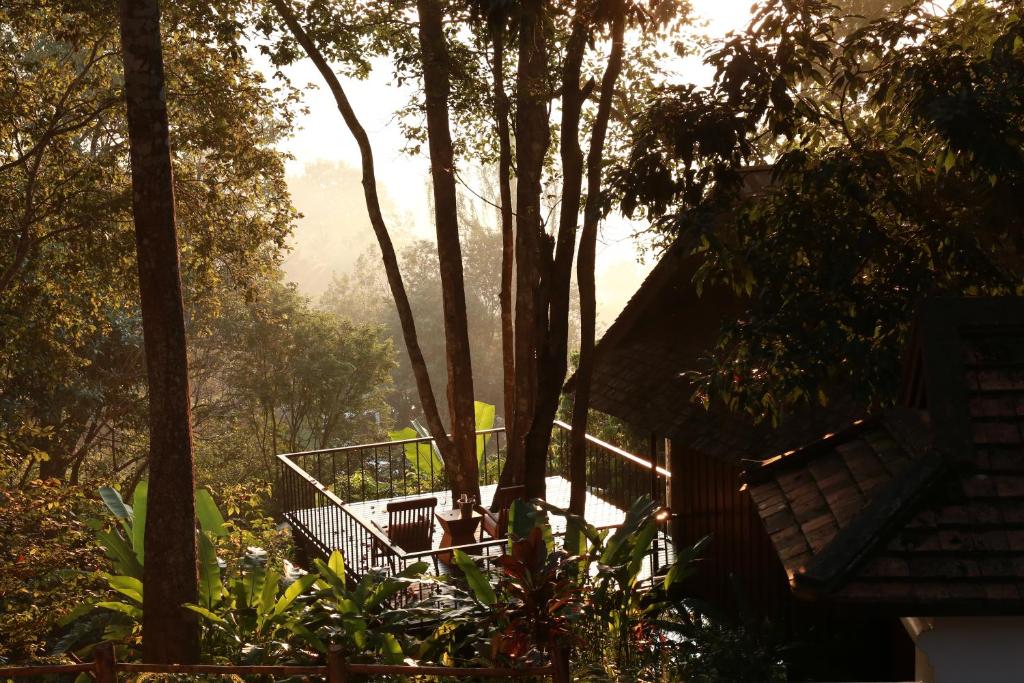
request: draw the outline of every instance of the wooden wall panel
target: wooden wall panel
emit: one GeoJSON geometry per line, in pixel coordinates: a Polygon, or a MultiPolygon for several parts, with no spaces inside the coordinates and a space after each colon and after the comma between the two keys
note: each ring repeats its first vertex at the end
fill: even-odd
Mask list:
{"type": "Polygon", "coordinates": [[[672,474],[671,506],[677,514],[676,535],[678,544],[691,544],[706,535],[712,535],[711,544],[699,566],[697,574],[689,579],[688,593],[708,601],[736,615],[741,607],[736,595],[758,616],[781,616],[791,600],[785,573],[748,495],[740,490],[740,467],[702,455],[674,440],[668,450],[672,474]]]}

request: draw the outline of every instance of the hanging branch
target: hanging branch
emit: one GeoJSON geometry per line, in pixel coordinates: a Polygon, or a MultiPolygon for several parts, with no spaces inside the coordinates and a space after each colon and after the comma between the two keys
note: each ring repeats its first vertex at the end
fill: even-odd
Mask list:
{"type": "Polygon", "coordinates": [[[498,176],[499,180],[502,245],[501,280],[499,298],[501,310],[501,327],[502,339],[504,406],[506,421],[509,425],[514,422],[515,406],[515,350],[512,297],[514,266],[514,241],[513,214],[511,190],[511,147],[509,121],[509,101],[505,91],[504,72],[504,53],[505,49],[504,20],[503,16],[500,20],[492,19],[490,27],[493,53],[492,70],[494,93],[494,108],[499,146],[498,176]]]}
{"type": "Polygon", "coordinates": [[[592,129],[590,147],[587,160],[587,196],[577,261],[577,284],[580,292],[581,340],[579,363],[577,371],[572,419],[570,467],[570,511],[580,514],[584,511],[586,495],[586,433],[595,345],[596,307],[595,259],[597,230],[601,215],[601,178],[604,147],[615,86],[621,69],[624,46],[625,14],[625,2],[620,0],[616,4],[612,28],[612,46],[600,89],[598,109],[592,129]]]}
{"type": "Polygon", "coordinates": [[[441,283],[448,382],[448,401],[454,452],[445,462],[454,498],[466,493],[479,502],[479,476],[476,451],[474,392],[457,204],[453,146],[450,128],[449,99],[450,89],[448,48],[443,28],[443,10],[439,0],[417,0],[420,48],[423,70],[427,130],[439,269],[441,283]]]}
{"type": "Polygon", "coordinates": [[[365,200],[371,223],[382,253],[387,280],[398,311],[404,340],[407,348],[427,426],[436,442],[443,458],[449,460],[454,451],[454,444],[448,436],[438,410],[428,371],[418,340],[413,314],[401,274],[395,250],[380,208],[372,150],[367,134],[358,119],[337,77],[322,54],[303,29],[286,0],[271,0],[272,4],[296,40],[314,63],[333,95],[340,113],[359,147],[365,200]]]}

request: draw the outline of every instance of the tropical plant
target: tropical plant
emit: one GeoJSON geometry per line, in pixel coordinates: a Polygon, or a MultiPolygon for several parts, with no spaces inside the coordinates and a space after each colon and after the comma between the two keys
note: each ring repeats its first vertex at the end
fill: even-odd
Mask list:
{"type": "MultiPolygon", "coordinates": [[[[439,449],[433,440],[425,444],[420,442],[404,444],[403,449],[406,458],[419,475],[431,477],[440,475],[444,470],[444,462],[439,449]]],[[[478,431],[487,431],[494,427],[496,416],[496,405],[474,400],[475,422],[478,431]]],[[[426,426],[419,421],[414,419],[411,426],[397,431],[388,432],[391,441],[408,441],[418,439],[428,439],[432,436],[426,426]]],[[[489,434],[478,434],[476,438],[476,454],[478,466],[482,466],[482,461],[488,445],[492,440],[493,436],[489,434]]]]}
{"type": "Polygon", "coordinates": [[[579,646],[584,649],[605,646],[610,646],[610,652],[591,654],[590,660],[603,662],[608,670],[636,672],[646,650],[650,650],[659,617],[674,605],[671,589],[696,571],[695,563],[711,540],[707,536],[688,547],[677,549],[675,560],[662,577],[652,576],[649,561],[663,511],[650,497],[644,496],[634,502],[626,513],[623,523],[612,532],[597,529],[578,516],[544,503],[539,504],[554,513],[566,517],[569,533],[579,529],[581,548],[577,563],[579,575],[585,577],[589,593],[580,621],[605,632],[610,637],[581,641],[579,646]]]}
{"type": "Polygon", "coordinates": [[[266,553],[252,548],[241,564],[241,572],[228,583],[209,605],[187,605],[203,618],[205,650],[209,656],[248,663],[311,661],[326,654],[330,645],[341,646],[350,660],[365,659],[376,662],[401,663],[416,643],[408,634],[410,624],[439,617],[436,609],[397,606],[394,599],[412,584],[425,582],[426,563],[415,563],[393,577],[381,572],[370,572],[353,582],[348,581],[342,554],[336,549],[326,562],[318,558],[314,561],[315,573],[306,573],[285,562],[283,573],[267,568],[266,553]]]}
{"type": "Polygon", "coordinates": [[[647,497],[638,500],[627,512],[622,525],[614,530],[599,530],[579,517],[542,501],[514,501],[510,511],[510,552],[493,561],[497,577],[492,582],[471,557],[456,551],[455,560],[473,604],[468,610],[478,630],[468,633],[452,620],[443,627],[477,643],[478,656],[488,662],[532,661],[558,655],[559,644],[575,648],[576,676],[603,678],[636,674],[662,656],[661,648],[667,641],[658,621],[675,606],[673,587],[694,572],[696,560],[709,542],[706,538],[678,552],[676,560],[663,576],[651,577],[648,560],[662,511],[647,497]],[[586,542],[577,555],[556,547],[547,516],[548,512],[565,517],[569,526],[579,530],[586,542]]]}
{"type": "Polygon", "coordinates": [[[348,581],[342,554],[336,549],[326,562],[318,558],[313,562],[317,572],[315,600],[313,611],[314,617],[309,626],[322,642],[341,646],[351,660],[364,657],[391,663],[401,663],[406,656],[402,641],[409,639],[408,627],[439,618],[438,610],[422,605],[403,606],[400,594],[415,587],[421,589],[432,581],[424,575],[428,568],[427,562],[415,562],[393,576],[379,570],[372,570],[364,574],[356,581],[348,581]]]}
{"type": "Polygon", "coordinates": [[[310,659],[324,650],[315,637],[303,625],[302,615],[310,608],[297,601],[317,579],[317,575],[303,574],[285,560],[282,573],[267,567],[267,553],[259,548],[251,548],[242,560],[239,573],[224,586],[219,572],[208,572],[205,580],[200,580],[202,603],[185,605],[203,618],[203,650],[207,657],[254,664],[310,659]],[[313,647],[312,651],[295,648],[295,641],[313,647]]]}
{"type": "MultiPolygon", "coordinates": [[[[133,650],[141,644],[141,623],[144,612],[144,573],[145,557],[144,534],[147,514],[148,482],[142,481],[136,486],[131,505],[126,503],[118,491],[110,487],[100,487],[99,493],[116,524],[109,528],[98,521],[93,522],[96,538],[110,562],[112,571],[100,574],[113,594],[109,599],[83,602],[60,622],[66,629],[55,648],[57,654],[73,651],[79,654],[88,653],[97,642],[112,641],[133,650]]],[[[199,594],[201,602],[209,604],[219,596],[221,564],[216,555],[215,540],[228,535],[227,527],[209,491],[199,488],[195,493],[197,514],[200,524],[197,534],[199,553],[199,594]]]]}

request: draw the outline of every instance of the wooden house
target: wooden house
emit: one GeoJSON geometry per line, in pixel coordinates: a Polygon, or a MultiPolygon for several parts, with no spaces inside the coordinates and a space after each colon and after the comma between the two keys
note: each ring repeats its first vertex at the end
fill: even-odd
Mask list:
{"type": "MultiPolygon", "coordinates": [[[[674,514],[673,535],[679,545],[689,544],[710,533],[712,541],[696,575],[688,583],[688,592],[728,613],[788,624],[794,633],[805,626],[813,630],[823,624],[836,631],[844,623],[847,642],[839,644],[833,669],[849,680],[906,680],[913,669],[913,647],[896,618],[834,613],[828,606],[805,605],[791,593],[785,562],[781,560],[741,476],[750,465],[810,443],[827,433],[838,431],[865,417],[865,407],[842,401],[787,416],[778,428],[755,423],[714,404],[708,410],[694,401],[694,387],[687,373],[700,368],[723,324],[738,319],[746,303],[728,288],[711,286],[698,293],[693,279],[700,262],[688,245],[678,243],[669,248],[596,347],[591,407],[616,417],[664,441],[663,465],[672,473],[666,499],[674,514]],[[874,657],[865,660],[859,650],[870,647],[874,657]]],[[[811,665],[807,675],[826,675],[811,665]]]]}
{"type": "Polygon", "coordinates": [[[1024,298],[1004,299],[938,299],[927,302],[916,325],[906,384],[905,406],[876,415],[754,467],[744,477],[794,594],[812,604],[900,619],[916,643],[916,679],[930,683],[965,681],[1004,683],[1024,680],[1024,493],[1024,298]]]}

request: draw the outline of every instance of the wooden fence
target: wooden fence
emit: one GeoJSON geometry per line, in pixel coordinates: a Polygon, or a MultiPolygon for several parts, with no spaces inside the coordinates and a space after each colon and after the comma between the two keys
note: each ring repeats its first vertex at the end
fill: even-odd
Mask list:
{"type": "Polygon", "coordinates": [[[358,676],[431,676],[467,679],[508,679],[549,678],[555,683],[570,683],[567,651],[554,658],[547,666],[514,668],[502,667],[450,667],[426,665],[393,665],[348,663],[340,649],[333,646],[328,654],[326,666],[305,665],[234,665],[129,663],[116,661],[113,648],[108,644],[96,647],[93,662],[75,664],[10,667],[0,667],[0,679],[18,679],[48,675],[90,673],[96,683],[116,683],[118,673],[186,674],[201,675],[252,675],[270,678],[289,676],[323,677],[328,683],[348,683],[358,676]]]}

